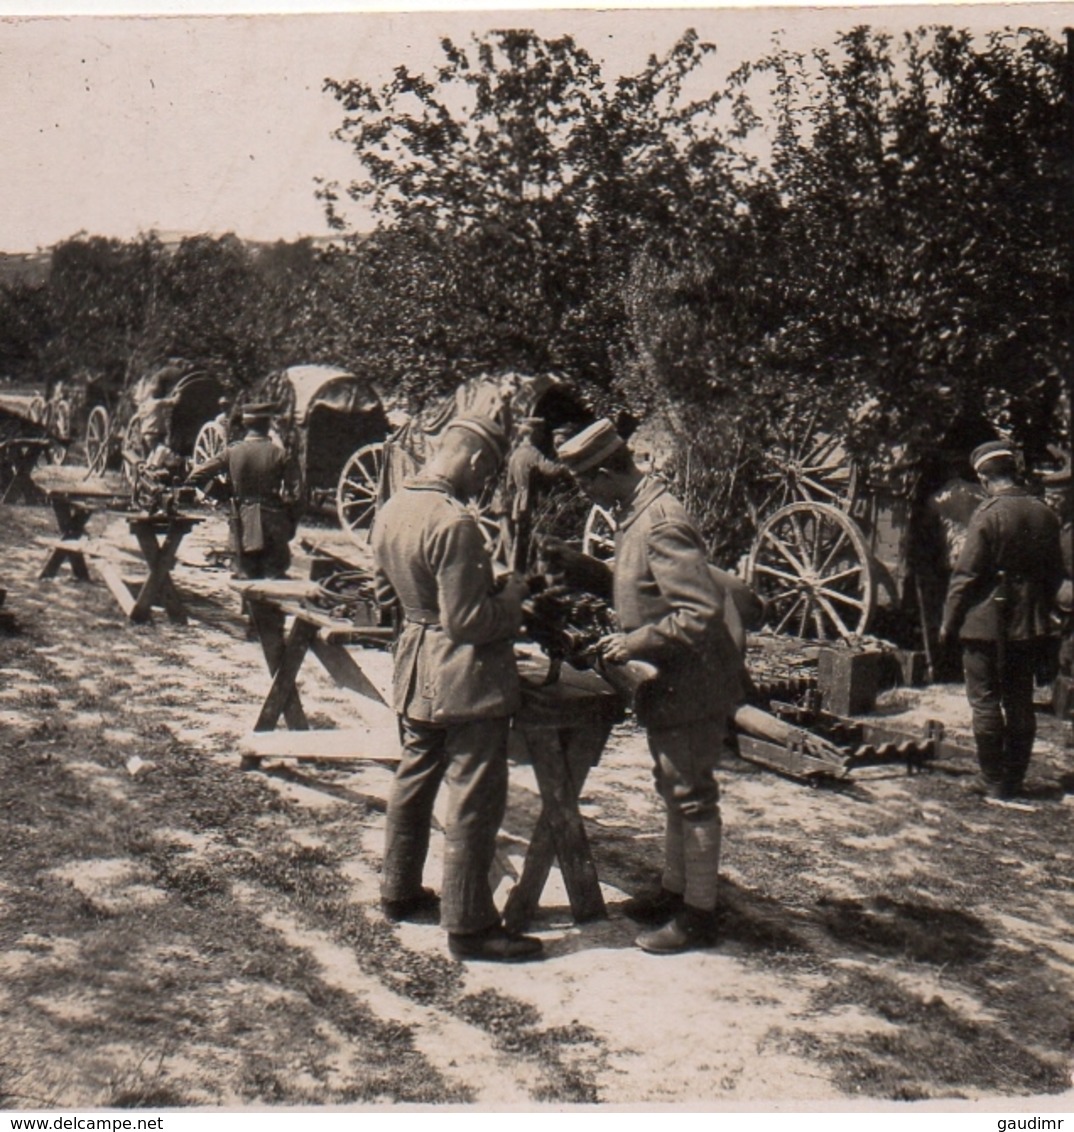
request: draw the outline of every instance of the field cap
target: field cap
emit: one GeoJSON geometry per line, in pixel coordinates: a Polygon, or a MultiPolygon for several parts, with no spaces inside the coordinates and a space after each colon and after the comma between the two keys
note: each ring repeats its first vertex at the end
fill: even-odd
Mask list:
{"type": "Polygon", "coordinates": [[[487,449],[493,454],[497,461],[502,462],[505,458],[509,447],[506,433],[503,427],[496,421],[487,417],[471,416],[456,418],[449,422],[445,431],[455,428],[464,429],[479,437],[484,443],[487,449]]]}
{"type": "Polygon", "coordinates": [[[603,418],[590,425],[579,433],[560,444],[557,449],[557,455],[572,473],[579,473],[587,471],[597,466],[615,452],[626,447],[625,443],[609,419],[603,418]]]}
{"type": "Polygon", "coordinates": [[[1003,457],[1013,459],[1015,455],[1013,448],[1008,442],[996,440],[987,442],[974,449],[970,457],[970,462],[975,472],[979,471],[983,465],[995,459],[1003,457]]]}
{"type": "Polygon", "coordinates": [[[274,403],[268,402],[259,402],[255,403],[250,403],[242,407],[242,418],[245,421],[256,420],[265,420],[270,419],[277,411],[277,407],[274,403]]]}

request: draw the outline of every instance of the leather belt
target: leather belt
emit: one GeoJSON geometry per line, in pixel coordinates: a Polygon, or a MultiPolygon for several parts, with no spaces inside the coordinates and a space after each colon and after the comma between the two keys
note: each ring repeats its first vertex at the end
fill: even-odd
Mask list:
{"type": "Polygon", "coordinates": [[[440,627],[439,612],[430,610],[418,609],[404,609],[404,619],[408,622],[423,625],[427,627],[440,627]]]}

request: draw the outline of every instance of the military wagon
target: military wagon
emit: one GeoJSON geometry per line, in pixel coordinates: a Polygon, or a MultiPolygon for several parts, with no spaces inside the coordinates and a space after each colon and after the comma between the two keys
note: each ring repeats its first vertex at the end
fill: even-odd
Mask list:
{"type": "Polygon", "coordinates": [[[235,404],[227,418],[207,422],[198,439],[196,463],[202,463],[241,435],[241,409],[245,403],[270,402],[277,407],[272,424],[278,439],[296,457],[301,471],[303,504],[309,510],[338,514],[344,529],[358,529],[371,521],[372,504],[368,518],[362,512],[358,490],[364,490],[371,500],[375,494],[381,449],[390,430],[388,414],[379,392],[371,381],[341,367],[317,364],[285,367],[269,374],[235,404]]]}

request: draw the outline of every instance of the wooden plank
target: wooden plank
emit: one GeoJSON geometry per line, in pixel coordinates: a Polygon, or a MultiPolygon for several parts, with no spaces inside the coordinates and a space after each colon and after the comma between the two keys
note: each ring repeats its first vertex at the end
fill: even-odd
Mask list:
{"type": "Polygon", "coordinates": [[[126,582],[119,569],[114,563],[106,562],[98,562],[97,567],[102,578],[125,615],[129,618],[135,604],[135,600],[126,582]]]}
{"type": "MultiPolygon", "coordinates": [[[[254,729],[258,731],[270,731],[275,728],[280,716],[292,698],[301,707],[295,682],[310,643],[317,631],[316,626],[301,620],[295,620],[288,635],[279,667],[274,676],[272,686],[266,699],[254,729]]],[[[302,729],[308,729],[308,723],[303,719],[305,725],[302,729]]]]}
{"type": "Polygon", "coordinates": [[[393,726],[371,726],[334,730],[279,731],[256,731],[245,734],[238,742],[238,749],[245,756],[254,756],[258,758],[310,758],[360,761],[365,760],[397,760],[400,756],[398,729],[393,726]]]}
{"type": "MultiPolygon", "coordinates": [[[[532,919],[556,857],[556,843],[551,819],[543,806],[530,842],[519,881],[510,892],[504,911],[504,922],[509,931],[523,931],[532,919]]],[[[588,773],[599,759],[611,729],[611,723],[599,720],[589,727],[571,728],[565,735],[566,748],[563,755],[567,772],[566,793],[574,813],[588,773]]],[[[532,744],[550,741],[551,737],[546,730],[532,731],[516,728],[532,754],[532,744]]],[[[594,915],[604,915],[603,899],[594,915]]]]}
{"type": "Polygon", "coordinates": [[[583,821],[577,807],[581,784],[575,785],[560,737],[545,730],[536,730],[526,736],[543,804],[542,814],[547,816],[556,855],[559,861],[573,917],[577,923],[605,916],[606,910],[583,821]]]}
{"type": "Polygon", "coordinates": [[[316,591],[317,587],[308,581],[299,579],[231,579],[228,584],[231,589],[245,597],[256,600],[275,602],[287,600],[297,600],[307,596],[316,591]]]}
{"type": "Polygon", "coordinates": [[[332,677],[338,686],[349,689],[382,705],[387,705],[381,694],[361,669],[352,656],[339,644],[314,637],[310,646],[311,650],[332,677]]]}

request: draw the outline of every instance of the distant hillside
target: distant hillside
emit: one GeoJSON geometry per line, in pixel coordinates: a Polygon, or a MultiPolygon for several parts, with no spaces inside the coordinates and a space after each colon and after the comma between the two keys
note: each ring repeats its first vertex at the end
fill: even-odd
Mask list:
{"type": "MultiPolygon", "coordinates": [[[[0,252],[0,286],[19,281],[33,284],[46,282],[51,266],[51,248],[30,253],[10,253],[0,252]]],[[[307,242],[317,249],[323,249],[341,240],[341,236],[313,236],[291,241],[243,240],[244,244],[254,252],[270,249],[282,244],[307,242]]],[[[196,234],[158,233],[158,237],[166,248],[175,249],[185,239],[196,234]]]]}
{"type": "Polygon", "coordinates": [[[0,285],[6,285],[19,280],[30,283],[41,283],[47,280],[51,262],[51,251],[29,253],[0,253],[0,285]]]}

